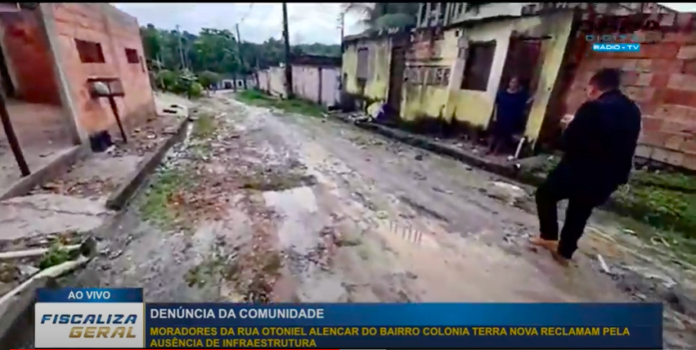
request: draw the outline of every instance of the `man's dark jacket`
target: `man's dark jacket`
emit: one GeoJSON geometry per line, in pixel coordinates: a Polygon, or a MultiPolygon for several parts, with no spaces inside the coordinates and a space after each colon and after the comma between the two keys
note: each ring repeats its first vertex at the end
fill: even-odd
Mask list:
{"type": "Polygon", "coordinates": [[[634,154],[641,129],[641,113],[639,107],[619,90],[613,90],[603,94],[597,99],[586,102],[581,106],[563,134],[562,145],[564,155],[557,170],[574,179],[576,184],[587,190],[594,188],[601,190],[611,190],[627,182],[632,166],[634,154]]]}

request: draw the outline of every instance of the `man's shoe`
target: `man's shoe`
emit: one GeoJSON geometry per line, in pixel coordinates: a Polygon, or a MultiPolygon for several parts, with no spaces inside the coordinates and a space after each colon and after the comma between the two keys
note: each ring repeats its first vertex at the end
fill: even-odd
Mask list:
{"type": "Polygon", "coordinates": [[[538,246],[546,249],[552,252],[556,252],[558,245],[558,241],[556,240],[549,240],[543,239],[539,237],[534,237],[530,239],[530,243],[536,246],[538,246]]]}
{"type": "Polygon", "coordinates": [[[570,264],[570,262],[571,260],[564,257],[557,252],[557,250],[552,250],[551,253],[554,260],[562,266],[564,267],[568,267],[570,264]]]}

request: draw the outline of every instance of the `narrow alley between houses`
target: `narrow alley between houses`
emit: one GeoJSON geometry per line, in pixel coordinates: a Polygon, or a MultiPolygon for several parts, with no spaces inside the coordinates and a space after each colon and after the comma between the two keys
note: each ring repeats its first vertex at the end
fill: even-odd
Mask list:
{"type": "MultiPolygon", "coordinates": [[[[597,214],[572,268],[560,268],[546,252],[529,250],[527,240],[537,227],[530,190],[463,164],[400,144],[330,119],[283,113],[271,109],[249,106],[235,100],[232,94],[218,93],[200,100],[191,112],[195,119],[183,142],[170,151],[149,184],[111,224],[97,232],[101,256],[65,282],[70,285],[113,287],[142,286],[147,301],[365,302],[539,302],[661,301],[665,303],[665,339],[667,348],[687,348],[694,343],[693,267],[672,262],[672,254],[660,247],[643,245],[638,238],[624,233],[629,224],[606,213],[597,214]]],[[[635,230],[648,228],[631,226],[635,230]]]]}

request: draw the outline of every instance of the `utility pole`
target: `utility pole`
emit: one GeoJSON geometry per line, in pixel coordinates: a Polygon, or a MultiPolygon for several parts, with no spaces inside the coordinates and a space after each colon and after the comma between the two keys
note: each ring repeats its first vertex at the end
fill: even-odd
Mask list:
{"type": "Polygon", "coordinates": [[[179,25],[176,25],[176,29],[178,36],[179,51],[181,64],[182,65],[182,69],[185,69],[186,68],[186,64],[184,60],[184,57],[182,43],[182,39],[181,32],[179,28],[179,25]]]}
{"type": "Polygon", "coordinates": [[[345,12],[343,11],[341,11],[338,18],[339,26],[340,30],[340,34],[341,44],[342,45],[344,37],[345,19],[345,12]]]}
{"type": "Polygon", "coordinates": [[[288,24],[287,3],[283,1],[282,5],[283,17],[283,29],[285,56],[285,71],[286,83],[287,99],[294,97],[293,88],[292,73],[292,69],[290,63],[290,50],[289,35],[288,24]]]}
{"type": "MultiPolygon", "coordinates": [[[[242,46],[241,38],[239,29],[239,25],[237,22],[236,26],[237,38],[237,44],[239,59],[240,65],[242,69],[240,70],[243,72],[244,66],[244,61],[241,48],[242,46]]],[[[248,89],[246,79],[246,76],[243,74],[242,75],[243,86],[246,91],[247,87],[248,89]]]]}

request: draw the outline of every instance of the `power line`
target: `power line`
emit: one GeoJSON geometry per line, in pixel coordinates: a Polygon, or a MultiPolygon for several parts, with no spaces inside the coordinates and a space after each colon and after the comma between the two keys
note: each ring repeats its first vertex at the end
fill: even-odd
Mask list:
{"type": "Polygon", "coordinates": [[[243,23],[246,18],[250,13],[253,7],[254,3],[250,3],[249,9],[248,9],[246,13],[242,18],[240,22],[239,22],[240,24],[243,23]]]}

